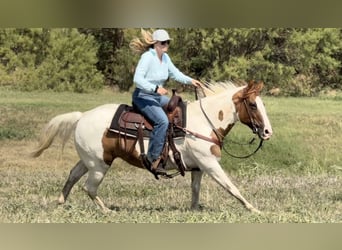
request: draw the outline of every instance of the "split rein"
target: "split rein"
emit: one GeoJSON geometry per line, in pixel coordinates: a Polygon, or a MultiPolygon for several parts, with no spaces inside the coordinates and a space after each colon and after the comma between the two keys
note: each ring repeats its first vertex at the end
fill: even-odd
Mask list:
{"type": "MultiPolygon", "coordinates": [[[[217,140],[213,138],[207,137],[196,133],[183,128],[183,132],[189,133],[201,139],[212,142],[218,145],[222,149],[230,156],[236,158],[243,159],[248,158],[255,154],[262,146],[264,140],[260,138],[260,142],[257,148],[251,153],[247,155],[243,156],[238,156],[231,153],[227,151],[224,145],[223,139],[222,140],[218,139],[217,140]]],[[[209,118],[204,109],[202,104],[201,97],[200,99],[198,93],[198,89],[199,88],[195,87],[195,94],[196,100],[199,100],[201,110],[214,132],[217,138],[224,138],[220,133],[215,127],[209,118]]],[[[249,117],[252,123],[253,128],[252,129],[253,133],[256,134],[258,129],[257,128],[248,108],[245,98],[244,100],[244,104],[247,111],[249,117]]],[[[253,144],[252,143],[254,142],[255,138],[254,138],[248,143],[243,145],[253,144]]],[[[205,95],[203,89],[202,91],[205,97],[205,95]]],[[[231,142],[238,144],[239,144],[233,141],[231,142]]]]}

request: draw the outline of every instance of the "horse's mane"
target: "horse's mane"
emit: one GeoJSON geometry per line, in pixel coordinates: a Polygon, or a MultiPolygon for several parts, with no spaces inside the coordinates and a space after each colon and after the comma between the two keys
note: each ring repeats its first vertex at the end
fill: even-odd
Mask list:
{"type": "Polygon", "coordinates": [[[242,81],[234,82],[230,81],[218,82],[213,81],[207,82],[203,82],[204,87],[202,89],[203,93],[201,93],[205,96],[209,96],[219,94],[225,91],[230,90],[234,90],[238,88],[239,87],[246,85],[246,82],[242,81]]]}

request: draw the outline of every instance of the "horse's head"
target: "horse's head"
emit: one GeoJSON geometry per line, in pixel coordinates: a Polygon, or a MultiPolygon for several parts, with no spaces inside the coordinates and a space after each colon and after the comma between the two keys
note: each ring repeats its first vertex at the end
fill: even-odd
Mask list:
{"type": "Polygon", "coordinates": [[[272,135],[272,128],[269,120],[267,115],[265,107],[259,95],[263,87],[263,82],[259,81],[258,82],[250,81],[248,85],[244,88],[234,94],[233,99],[236,109],[237,114],[240,121],[250,127],[254,133],[258,134],[259,137],[264,140],[268,140],[272,135]]]}

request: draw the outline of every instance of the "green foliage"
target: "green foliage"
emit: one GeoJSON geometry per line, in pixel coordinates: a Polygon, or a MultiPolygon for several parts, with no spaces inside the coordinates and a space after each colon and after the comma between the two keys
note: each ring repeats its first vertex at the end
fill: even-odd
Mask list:
{"type": "Polygon", "coordinates": [[[0,84],[5,85],[13,85],[21,90],[50,89],[58,91],[65,91],[84,92],[96,90],[103,86],[103,77],[97,70],[95,66],[97,59],[97,45],[92,36],[81,35],[76,29],[27,29],[23,30],[19,29],[4,29],[1,34],[1,42],[2,46],[1,50],[0,79],[0,84]]]}
{"type": "Polygon", "coordinates": [[[191,74],[191,70],[195,71],[197,77],[220,81],[232,79],[237,80],[262,79],[266,84],[266,90],[275,87],[281,87],[283,95],[301,95],[308,96],[316,94],[323,88],[341,88],[341,64],[342,42],[340,29],[288,29],[284,28],[270,29],[226,29],[197,29],[177,30],[182,36],[175,39],[181,39],[181,44],[176,43],[172,51],[179,58],[177,50],[187,55],[197,67],[187,67],[192,64],[179,59],[178,64],[180,68],[191,74]],[[186,51],[191,51],[190,56],[186,51]]]}
{"type": "Polygon", "coordinates": [[[303,30],[294,30],[289,37],[286,44],[287,63],[293,67],[297,73],[292,80],[292,84],[289,86],[297,85],[294,92],[300,95],[311,95],[310,91],[316,92],[323,87],[341,88],[341,79],[340,75],[341,67],[341,60],[336,55],[342,51],[341,31],[337,29],[305,29],[303,30]]]}
{"type": "Polygon", "coordinates": [[[15,85],[19,83],[27,84],[36,76],[35,69],[36,65],[40,63],[43,59],[44,52],[45,52],[42,45],[46,42],[46,31],[43,29],[1,29],[0,34],[0,85],[15,85]]]}
{"type": "Polygon", "coordinates": [[[97,68],[101,71],[105,78],[105,84],[111,86],[118,86],[120,90],[126,91],[132,86],[133,82],[133,69],[135,66],[134,60],[136,60],[132,54],[128,46],[129,43],[132,38],[131,33],[133,32],[134,35],[139,35],[137,31],[131,30],[126,30],[115,28],[104,28],[100,29],[80,29],[81,32],[86,34],[94,36],[99,46],[98,52],[98,56],[99,60],[97,64],[97,68]]]}
{"type": "Polygon", "coordinates": [[[54,89],[58,91],[63,91],[86,92],[92,90],[101,88],[103,79],[101,74],[97,70],[95,66],[97,59],[96,55],[97,49],[96,44],[92,36],[81,35],[76,29],[54,29],[50,31],[50,40],[48,47],[46,59],[37,69],[38,74],[41,76],[37,83],[40,89],[54,89]]]}
{"type": "MultiPolygon", "coordinates": [[[[266,91],[275,88],[279,88],[281,94],[289,96],[309,96],[316,95],[323,90],[332,89],[342,89],[342,30],[335,28],[214,28],[201,29],[195,28],[187,29],[167,29],[173,39],[168,53],[178,68],[186,74],[198,79],[219,81],[234,80],[243,80],[247,81],[251,79],[263,80],[266,84],[266,91]]],[[[133,84],[133,73],[139,57],[133,54],[129,47],[129,43],[133,37],[140,36],[140,29],[100,28],[102,29],[0,29],[0,85],[12,85],[26,90],[41,89],[51,89],[59,91],[66,91],[85,92],[100,89],[103,85],[116,86],[121,90],[128,91],[133,84]]]]}

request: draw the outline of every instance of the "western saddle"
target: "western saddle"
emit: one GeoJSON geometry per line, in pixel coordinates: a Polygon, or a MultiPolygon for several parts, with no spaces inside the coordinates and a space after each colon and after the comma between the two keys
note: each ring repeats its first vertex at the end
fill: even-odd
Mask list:
{"type": "MultiPolygon", "coordinates": [[[[163,151],[161,158],[162,158],[161,162],[164,168],[167,162],[170,148],[172,150],[174,159],[178,167],[178,172],[173,174],[164,174],[162,177],[171,178],[179,174],[183,176],[185,175],[185,167],[182,161],[180,152],[176,148],[174,141],[174,138],[180,138],[185,137],[185,133],[184,129],[186,125],[186,103],[183,102],[181,97],[176,94],[176,90],[172,89],[173,94],[168,104],[163,107],[168,117],[169,122],[169,126],[163,151]]],[[[149,137],[151,132],[153,129],[153,124],[140,113],[134,106],[130,106],[125,104],[121,104],[115,114],[111,123],[109,130],[124,136],[124,141],[128,137],[135,139],[134,145],[139,141],[140,151],[140,158],[142,162],[146,159],[143,138],[149,137]]],[[[159,179],[157,174],[150,169],[147,169],[153,173],[156,179],[159,179]]]]}

